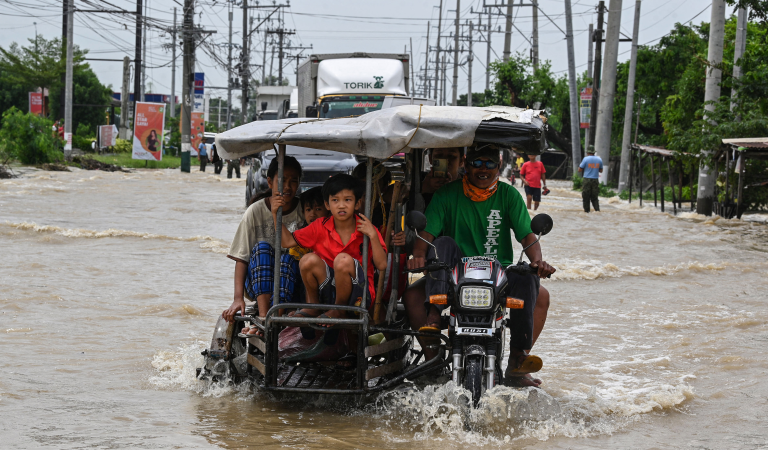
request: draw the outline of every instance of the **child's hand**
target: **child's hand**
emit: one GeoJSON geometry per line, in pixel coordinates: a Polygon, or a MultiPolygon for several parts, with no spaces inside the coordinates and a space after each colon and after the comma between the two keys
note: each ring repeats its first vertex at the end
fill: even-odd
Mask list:
{"type": "Polygon", "coordinates": [[[285,201],[283,195],[280,193],[275,192],[270,199],[271,209],[273,215],[277,215],[278,208],[285,207],[285,201]]]}
{"type": "Polygon", "coordinates": [[[392,232],[392,236],[391,245],[401,247],[405,246],[406,241],[405,232],[401,231],[397,233],[392,232]]]}
{"type": "Polygon", "coordinates": [[[363,234],[371,239],[375,239],[377,236],[377,232],[376,228],[368,218],[362,214],[359,214],[359,221],[357,225],[357,230],[363,234]]]}

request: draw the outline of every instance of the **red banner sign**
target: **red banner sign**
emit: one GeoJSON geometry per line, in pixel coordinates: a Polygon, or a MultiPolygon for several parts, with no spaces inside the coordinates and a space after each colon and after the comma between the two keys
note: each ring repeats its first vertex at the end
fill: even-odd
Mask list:
{"type": "Polygon", "coordinates": [[[36,115],[43,115],[43,93],[29,92],[29,112],[36,115]]]}
{"type": "Polygon", "coordinates": [[[162,160],[162,143],[164,123],[165,104],[159,103],[150,103],[136,102],[136,108],[134,126],[133,147],[132,158],[142,160],[154,160],[158,161],[162,160]]]}

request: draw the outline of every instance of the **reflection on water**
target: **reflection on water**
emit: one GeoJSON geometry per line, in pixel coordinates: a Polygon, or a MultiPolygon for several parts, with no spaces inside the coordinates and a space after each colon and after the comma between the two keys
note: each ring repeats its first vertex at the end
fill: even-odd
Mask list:
{"type": "Polygon", "coordinates": [[[25,178],[0,181],[0,349],[3,355],[0,400],[4,445],[19,447],[290,448],[583,448],[755,448],[768,445],[765,414],[768,326],[766,310],[768,231],[762,220],[723,220],[686,212],[675,215],[607,199],[600,214],[583,214],[579,194],[556,182],[540,208],[555,218],[555,230],[543,240],[544,256],[560,271],[545,284],[553,295],[547,325],[533,352],[544,358],[543,390],[498,388],[488,392],[476,409],[469,407],[465,390],[453,385],[404,384],[394,391],[367,398],[287,396],[274,397],[250,385],[208,384],[194,378],[218,314],[232,301],[232,264],[224,255],[242,213],[243,180],[225,180],[211,174],[184,174],[169,170],[129,173],[33,173],[25,178]]]}

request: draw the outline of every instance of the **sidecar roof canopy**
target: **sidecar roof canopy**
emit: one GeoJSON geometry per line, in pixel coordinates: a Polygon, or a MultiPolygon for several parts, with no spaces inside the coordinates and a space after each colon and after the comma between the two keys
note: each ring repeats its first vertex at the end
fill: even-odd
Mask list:
{"type": "Polygon", "coordinates": [[[233,159],[249,156],[272,149],[281,144],[317,149],[337,151],[362,156],[384,159],[401,152],[407,152],[412,148],[438,148],[470,146],[474,143],[491,143],[523,153],[538,154],[546,148],[545,124],[539,116],[542,111],[503,106],[473,107],[408,105],[376,111],[356,117],[326,119],[298,118],[269,121],[255,121],[216,135],[217,150],[224,159],[233,159]]]}

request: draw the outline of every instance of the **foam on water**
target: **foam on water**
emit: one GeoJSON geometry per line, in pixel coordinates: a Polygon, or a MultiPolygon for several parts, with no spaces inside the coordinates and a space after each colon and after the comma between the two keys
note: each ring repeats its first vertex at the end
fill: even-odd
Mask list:
{"type": "Polygon", "coordinates": [[[63,236],[69,238],[94,238],[125,237],[148,239],[170,240],[188,242],[201,242],[200,248],[214,252],[226,254],[229,250],[230,244],[210,236],[206,235],[199,235],[188,237],[181,237],[128,230],[124,230],[111,228],[102,231],[83,229],[82,228],[70,229],[47,225],[39,225],[33,222],[25,222],[15,223],[6,221],[5,225],[12,228],[25,231],[33,231],[39,233],[51,233],[63,236]]]}
{"type": "Polygon", "coordinates": [[[565,259],[552,262],[552,265],[559,270],[551,276],[552,280],[592,280],[600,278],[616,278],[626,276],[641,276],[646,275],[667,276],[676,274],[685,271],[717,271],[724,270],[729,264],[725,262],[717,263],[703,263],[696,261],[692,261],[655,267],[630,266],[620,267],[610,263],[604,263],[598,260],[585,260],[565,259]]]}
{"type": "MultiPolygon", "coordinates": [[[[648,414],[677,408],[694,397],[693,389],[685,382],[691,375],[681,377],[673,384],[611,373],[612,364],[606,361],[601,368],[606,381],[600,387],[581,385],[566,387],[551,387],[551,393],[544,389],[497,387],[485,393],[477,408],[472,407],[469,392],[451,382],[421,386],[408,382],[393,390],[381,394],[362,405],[351,402],[348,397],[318,396],[286,396],[280,401],[294,406],[289,409],[307,410],[321,408],[334,414],[364,415],[378,422],[385,439],[395,442],[411,440],[494,447],[523,439],[545,441],[554,437],[588,437],[615,433],[648,414]]],[[[197,339],[176,349],[156,352],[151,362],[154,372],[147,381],[157,389],[192,391],[204,397],[229,397],[231,401],[245,401],[258,402],[265,399],[250,383],[232,384],[225,381],[214,383],[195,379],[195,369],[204,363],[200,352],[208,345],[197,339]]],[[[639,363],[654,364],[651,358],[639,363]]]]}

